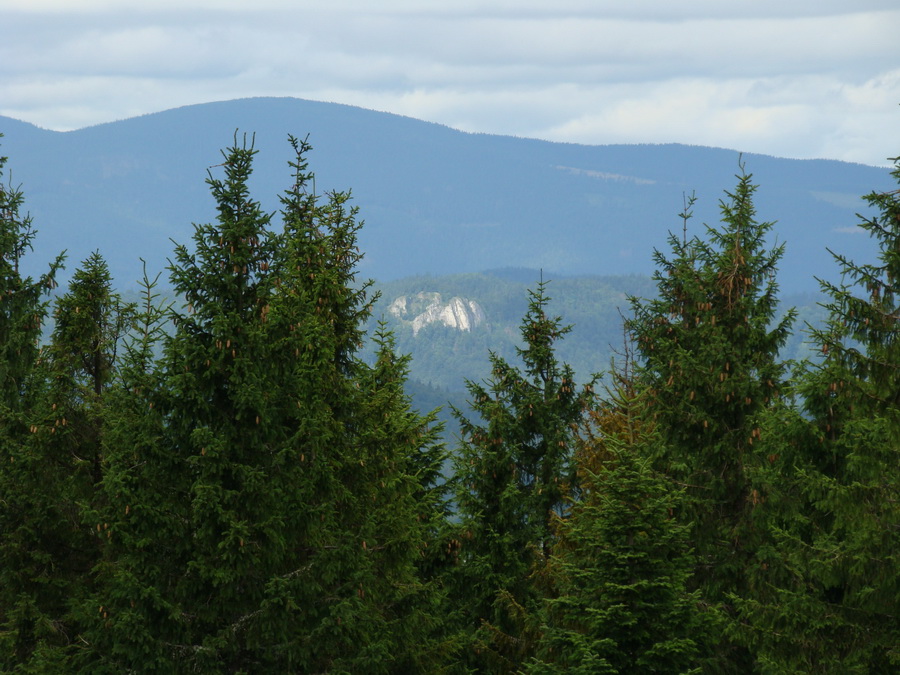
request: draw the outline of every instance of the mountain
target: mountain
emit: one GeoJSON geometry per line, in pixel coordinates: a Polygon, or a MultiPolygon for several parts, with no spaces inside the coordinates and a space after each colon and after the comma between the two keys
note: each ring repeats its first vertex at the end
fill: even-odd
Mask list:
{"type": "MultiPolygon", "coordinates": [[[[489,351],[517,366],[520,362],[515,349],[523,345],[519,327],[528,305],[528,289],[534,289],[542,276],[540,270],[509,269],[473,274],[417,276],[376,284],[380,294],[367,330],[371,335],[379,322],[385,322],[394,333],[399,353],[411,355],[408,391],[415,407],[424,413],[444,405],[439,417],[446,425],[446,439],[454,440],[458,427],[447,404],[470,412],[464,380],[483,381],[490,376],[489,351]],[[478,306],[477,320],[462,323],[442,312],[453,305],[478,306]],[[423,315],[432,319],[420,326],[414,321],[423,315]]],[[[543,275],[550,300],[546,310],[553,316],[561,316],[571,330],[556,346],[557,358],[573,367],[577,383],[587,383],[595,373],[604,376],[614,356],[621,366],[624,339],[622,318],[630,314],[628,296],[653,297],[656,286],[647,275],[552,277],[543,275]]],[[[819,293],[783,294],[778,318],[790,307],[799,311],[792,335],[780,354],[785,359],[818,358],[821,354],[808,341],[807,324],[821,327],[828,315],[819,304],[825,299],[819,293]]],[[[367,344],[362,355],[372,360],[373,345],[367,344]]]]}
{"type": "Polygon", "coordinates": [[[702,232],[702,222],[718,222],[718,201],[734,184],[741,160],[760,186],[756,202],[760,220],[778,220],[774,235],[788,246],[779,281],[787,291],[814,289],[813,275],[833,277],[836,270],[826,246],[863,261],[875,250],[855,225],[864,206],[858,196],[892,185],[887,169],[827,160],[790,160],[713,148],[678,145],[579,145],[461,132],[440,125],[344,105],[283,98],[260,98],[196,105],[63,133],[0,117],[3,155],[9,155],[12,184],[21,185],[39,233],[31,263],[36,271],[62,248],[68,250],[70,270],[95,249],[101,249],[121,287],[128,288],[140,274],[139,257],[147,260],[151,274],[164,269],[174,241],[188,242],[194,222],[210,222],[216,215],[204,179],[221,161],[220,149],[232,143],[236,133],[254,135],[259,154],[252,187],[266,208],[277,210],[277,195],[287,187],[288,134],[308,136],[315,149],[310,156],[319,191],[351,189],[366,225],[359,239],[366,256],[360,274],[385,281],[421,274],[460,274],[502,267],[523,267],[576,275],[650,274],[652,248],[665,249],[668,230],[682,231],[679,216],[686,194],[699,197],[690,231],[702,232]]]}
{"type": "MultiPolygon", "coordinates": [[[[447,391],[462,391],[464,378],[479,381],[490,376],[489,350],[514,363],[518,361],[515,348],[522,346],[520,326],[528,305],[528,291],[537,287],[542,272],[535,270],[522,270],[515,277],[498,270],[482,273],[439,276],[418,276],[377,284],[380,295],[370,320],[369,333],[382,321],[394,332],[399,353],[412,354],[411,376],[420,382],[447,391]],[[417,325],[414,319],[428,314],[435,297],[444,299],[443,309],[453,304],[478,306],[479,319],[467,325],[460,325],[434,311],[431,322],[417,325]],[[398,306],[405,306],[406,312],[397,312],[398,306]]],[[[547,278],[548,312],[573,328],[557,346],[558,357],[574,367],[577,382],[586,383],[593,374],[608,370],[611,358],[624,347],[623,317],[630,315],[629,296],[652,297],[656,291],[655,284],[647,276],[587,276],[547,278]]],[[[784,294],[781,304],[783,310],[793,307],[800,311],[794,332],[782,352],[784,359],[796,359],[812,355],[806,342],[805,323],[820,325],[825,315],[818,303],[824,299],[818,294],[784,294]]]]}

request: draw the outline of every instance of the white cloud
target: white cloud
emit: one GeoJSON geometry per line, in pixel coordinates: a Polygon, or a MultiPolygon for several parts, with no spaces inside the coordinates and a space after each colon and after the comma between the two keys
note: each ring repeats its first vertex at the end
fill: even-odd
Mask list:
{"type": "Polygon", "coordinates": [[[850,10],[844,0],[759,0],[752,2],[634,0],[628,3],[587,0],[458,0],[454,2],[333,0],[325,8],[283,0],[148,0],[133,9],[118,0],[0,0],[0,20],[8,30],[0,49],[0,113],[54,128],[70,128],[191,103],[258,95],[289,95],[342,102],[419,117],[469,130],[524,135],[585,143],[671,141],[722,146],[786,156],[825,156],[879,164],[900,150],[884,146],[894,140],[900,99],[900,49],[895,38],[900,21],[894,0],[859,1],[850,10]]]}
{"type": "MultiPolygon", "coordinates": [[[[331,0],[327,6],[337,11],[350,12],[368,11],[390,14],[471,15],[573,14],[584,15],[612,15],[642,17],[649,15],[678,18],[703,16],[774,17],[811,16],[849,12],[846,0],[761,0],[724,3],[719,0],[693,0],[689,3],[672,3],[667,0],[632,0],[628,3],[605,0],[556,0],[553,4],[542,0],[455,0],[451,3],[427,2],[420,0],[382,0],[376,6],[368,0],[331,0]]],[[[143,0],[139,3],[120,0],[3,0],[0,9],[35,13],[64,11],[70,13],[110,11],[126,9],[152,11],[182,11],[186,9],[225,9],[250,13],[262,10],[293,9],[309,13],[317,3],[288,0],[256,0],[252,5],[243,0],[143,0]]],[[[894,0],[856,0],[853,10],[888,9],[895,7],[894,0]]]]}

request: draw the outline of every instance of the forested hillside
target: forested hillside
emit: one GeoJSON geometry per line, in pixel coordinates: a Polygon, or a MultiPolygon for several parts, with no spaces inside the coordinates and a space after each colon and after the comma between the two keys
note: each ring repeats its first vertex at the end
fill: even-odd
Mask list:
{"type": "Polygon", "coordinates": [[[900,190],[868,194],[872,217],[859,222],[879,251],[873,259],[836,258],[845,283],[822,285],[826,307],[811,336],[817,358],[793,361],[802,319],[780,298],[778,282],[784,249],[754,206],[761,187],[742,164],[710,227],[694,227],[691,199],[671,235],[656,242],[653,278],[522,279],[516,271],[492,272],[489,294],[480,275],[383,284],[383,300],[360,274],[359,211],[348,193],[316,191],[307,142],[291,137],[277,212],[265,209],[251,182],[257,150],[253,136],[235,135],[234,144],[210,161],[206,183],[216,216],[174,246],[167,275],[175,300],[164,301],[158,277],[146,274],[136,303],[119,295],[101,251],[77,260],[32,260],[41,225],[29,218],[26,197],[0,159],[0,621],[0,671],[22,673],[796,673],[889,673],[900,669],[898,579],[900,391],[900,190]],[[461,437],[453,452],[441,441],[435,415],[412,406],[408,352],[428,332],[436,356],[419,377],[443,387],[442,368],[468,370],[464,404],[451,409],[461,437]],[[615,368],[602,381],[581,369],[600,340],[618,346],[615,368]],[[66,285],[54,291],[64,262],[73,268],[66,285]],[[568,357],[573,322],[585,331],[568,357]],[[470,365],[473,343],[488,367],[470,365]]]}
{"type": "MultiPolygon", "coordinates": [[[[382,320],[395,335],[398,352],[411,356],[406,390],[415,409],[425,413],[439,407],[438,418],[444,425],[442,437],[453,449],[457,446],[459,427],[450,410],[452,406],[464,407],[470,399],[464,387],[467,380],[481,382],[491,374],[490,353],[512,360],[523,343],[519,330],[519,323],[527,308],[529,293],[542,279],[547,281],[547,308],[550,313],[562,316],[571,330],[557,348],[558,357],[573,367],[577,382],[584,384],[597,374],[602,382],[609,380],[611,362],[625,347],[624,321],[632,315],[629,297],[652,298],[658,291],[649,276],[632,275],[612,277],[586,276],[571,277],[522,268],[487,271],[479,274],[410,277],[391,282],[376,282],[373,287],[380,295],[374,306],[367,330],[371,334],[382,320]],[[460,297],[476,301],[485,313],[485,321],[467,331],[435,321],[415,333],[412,323],[392,315],[389,308],[396,298],[413,296],[422,293],[439,293],[444,300],[460,297]]],[[[780,297],[776,320],[789,310],[797,311],[796,327],[778,353],[785,360],[817,359],[820,355],[809,332],[824,325],[828,313],[820,306],[826,299],[821,293],[794,293],[780,297]]],[[[362,351],[363,358],[374,358],[374,346],[367,343],[362,351]]]]}
{"type": "MultiPolygon", "coordinates": [[[[7,153],[16,158],[13,181],[28,186],[29,209],[42,225],[35,251],[42,260],[63,248],[80,261],[102,244],[114,280],[129,290],[141,276],[135,261],[142,256],[153,276],[167,266],[172,240],[183,241],[191,236],[191,223],[204,223],[216,216],[198,177],[218,161],[217,150],[236,128],[253,129],[259,142],[251,184],[265,210],[277,210],[285,162],[291,158],[283,138],[302,129],[317,150],[317,180],[311,191],[348,190],[364,207],[360,244],[366,255],[360,263],[360,274],[384,282],[420,274],[453,275],[504,267],[525,267],[570,275],[651,275],[653,247],[674,227],[685,197],[696,193],[696,228],[718,221],[717,197],[730,186],[742,155],[739,150],[670,144],[583,145],[463,132],[433,123],[351,106],[288,98],[257,98],[194,105],[62,133],[0,117],[7,153]]],[[[757,197],[761,215],[779,222],[773,237],[790,242],[781,274],[781,286],[788,292],[817,290],[812,275],[829,278],[835,271],[826,247],[858,257],[875,255],[871,241],[854,224],[854,214],[866,208],[859,196],[871,189],[888,189],[892,183],[887,169],[829,160],[796,160],[745,153],[744,159],[764,188],[757,197]]]]}
{"type": "MultiPolygon", "coordinates": [[[[492,350],[505,358],[514,358],[516,346],[521,346],[518,325],[527,308],[529,289],[535,288],[542,280],[548,282],[548,311],[563,316],[572,329],[558,349],[561,359],[572,365],[582,383],[594,374],[607,371],[611,360],[624,346],[623,322],[631,315],[630,297],[652,298],[658,293],[650,276],[634,275],[609,277],[595,276],[568,276],[527,269],[508,269],[462,275],[409,277],[391,282],[376,282],[374,288],[381,294],[373,307],[370,330],[380,321],[385,321],[395,334],[400,352],[412,355],[410,378],[446,391],[461,391],[465,379],[482,379],[490,373],[488,351],[492,350]],[[466,330],[434,322],[415,333],[410,321],[400,320],[389,312],[390,305],[396,298],[423,293],[438,293],[445,299],[460,297],[476,301],[484,310],[485,322],[466,330]]],[[[779,353],[785,360],[814,356],[806,324],[821,326],[826,314],[820,305],[826,298],[820,293],[793,293],[779,297],[778,316],[793,308],[799,313],[797,327],[779,353]]]]}

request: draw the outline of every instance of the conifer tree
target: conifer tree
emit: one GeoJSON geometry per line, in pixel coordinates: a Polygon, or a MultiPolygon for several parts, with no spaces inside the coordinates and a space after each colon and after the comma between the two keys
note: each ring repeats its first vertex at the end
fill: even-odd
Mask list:
{"type": "Polygon", "coordinates": [[[550,521],[565,510],[564,496],[572,479],[570,462],[575,429],[592,400],[591,383],[579,392],[570,366],[557,362],[553,345],[571,329],[545,313],[549,301],[543,281],[530,294],[529,308],[520,326],[524,345],[518,352],[523,364],[522,370],[491,353],[492,377],[486,386],[471,382],[467,384],[474,416],[469,418],[456,409],[463,436],[456,469],[461,548],[456,580],[464,621],[473,635],[472,663],[486,672],[512,672],[526,659],[534,645],[523,634],[528,614],[535,608],[539,594],[529,575],[548,558],[554,539],[550,521]]]}
{"type": "MultiPolygon", "coordinates": [[[[48,635],[53,642],[56,627],[52,624],[55,612],[48,613],[49,597],[54,595],[47,573],[47,560],[39,548],[47,544],[41,537],[41,529],[46,523],[30,517],[28,510],[30,503],[41,498],[28,492],[35,484],[31,459],[35,444],[37,409],[45,386],[38,371],[42,327],[48,312],[48,293],[56,286],[55,277],[62,265],[62,254],[50,264],[48,271],[35,280],[24,274],[22,267],[36,234],[30,216],[23,212],[24,194],[10,182],[0,182],[0,669],[7,670],[31,660],[41,641],[48,635]]],[[[0,179],[7,161],[7,157],[0,157],[0,179]]]]}
{"type": "MultiPolygon", "coordinates": [[[[900,306],[900,199],[896,191],[867,195],[866,200],[878,213],[859,224],[879,242],[879,261],[874,264],[859,264],[837,255],[846,284],[821,283],[829,299],[830,320],[824,329],[811,331],[824,357],[799,373],[799,408],[785,412],[768,455],[757,472],[762,502],[758,510],[761,523],[772,535],[753,566],[755,587],[764,590],[747,599],[741,609],[751,642],[767,672],[892,672],[900,666],[900,641],[897,533],[900,528],[900,480],[897,475],[900,434],[900,348],[900,306]]],[[[892,174],[900,181],[900,161],[892,174]]]]}
{"type": "MultiPolygon", "coordinates": [[[[247,184],[256,149],[245,141],[224,152],[224,177],[208,180],[219,211],[216,223],[196,227],[193,251],[179,245],[171,268],[173,287],[185,304],[173,314],[175,333],[166,340],[159,375],[152,374],[148,347],[134,349],[119,408],[107,484],[110,514],[117,519],[110,540],[121,546],[102,569],[106,582],[92,659],[104,667],[169,671],[401,672],[412,664],[427,670],[441,650],[430,625],[432,601],[416,574],[425,534],[417,498],[429,489],[413,472],[415,461],[435,452],[427,420],[412,415],[400,390],[405,373],[402,360],[393,362],[387,341],[374,371],[356,358],[369,308],[366,285],[355,284],[357,219],[347,193],[334,193],[320,204],[303,156],[309,145],[294,140],[293,185],[282,200],[283,232],[273,232],[268,214],[251,198],[247,184]],[[156,411],[135,430],[143,437],[129,444],[127,422],[143,409],[156,411]],[[162,491],[146,500],[141,493],[144,482],[162,491]],[[100,635],[101,630],[118,637],[112,644],[100,635]]],[[[144,335],[153,335],[155,315],[146,310],[144,335]]]]}
{"type": "Polygon", "coordinates": [[[156,280],[149,280],[145,265],[140,306],[135,308],[133,329],[123,340],[116,384],[107,391],[104,413],[102,482],[96,499],[83,517],[93,525],[102,544],[101,556],[95,568],[93,593],[81,604],[78,616],[84,628],[79,647],[68,665],[73,672],[114,673],[129,667],[150,673],[177,672],[178,668],[167,645],[178,644],[183,637],[183,624],[173,588],[182,582],[184,553],[190,535],[181,505],[188,490],[177,467],[179,459],[165,442],[163,370],[158,360],[167,324],[168,306],[161,303],[156,280]]]}
{"type": "MultiPolygon", "coordinates": [[[[367,453],[366,466],[372,468],[356,492],[368,495],[359,505],[365,516],[370,562],[361,564],[361,568],[371,567],[366,586],[380,597],[375,608],[383,618],[385,634],[379,638],[394,651],[385,658],[391,672],[453,672],[458,646],[445,617],[448,601],[440,574],[446,567],[441,547],[447,539],[449,509],[446,484],[440,472],[448,455],[439,440],[433,413],[423,417],[411,410],[410,401],[404,391],[410,357],[396,355],[394,336],[381,325],[372,338],[377,348],[375,364],[364,370],[360,383],[369,421],[362,427],[361,442],[367,453]]],[[[375,670],[371,663],[360,661],[351,670],[375,670]]]]}
{"type": "MultiPolygon", "coordinates": [[[[638,376],[647,392],[661,441],[654,465],[686,488],[687,503],[682,513],[692,532],[692,542],[698,555],[695,580],[705,600],[726,611],[722,618],[733,617],[729,594],[744,593],[747,558],[753,534],[748,515],[753,498],[746,468],[760,435],[759,415],[776,402],[781,392],[784,367],[777,355],[789,334],[793,312],[775,322],[777,303],[775,275],[783,245],[767,251],[765,239],[773,224],[755,220],[752,176],[741,171],[736,188],[720,204],[723,222],[719,228],[707,227],[707,239],[686,237],[693,197],[684,212],[685,236],[670,235],[671,259],[656,252],[658,298],[649,301],[633,300],[634,318],[628,322],[643,363],[638,376]]],[[[731,648],[726,640],[716,652],[709,668],[717,672],[745,671],[748,654],[731,648]]]]}
{"type": "Polygon", "coordinates": [[[119,340],[130,319],[131,309],[113,292],[106,262],[94,252],[74,274],[68,292],[56,301],[53,333],[36,369],[41,377],[31,383],[40,393],[29,413],[32,419],[31,435],[20,444],[11,473],[16,485],[7,492],[7,503],[14,506],[4,534],[15,539],[23,555],[13,564],[23,602],[28,602],[35,625],[35,653],[27,658],[19,653],[19,662],[40,671],[54,668],[73,650],[80,627],[75,615],[79,600],[89,592],[93,567],[99,559],[99,539],[84,519],[84,510],[94,501],[101,478],[102,453],[101,442],[105,394],[115,375],[115,358],[119,340]]]}
{"type": "Polygon", "coordinates": [[[339,599],[321,611],[304,616],[299,644],[311,668],[379,672],[402,672],[436,667],[435,659],[444,649],[435,633],[431,587],[425,589],[415,573],[426,543],[426,527],[434,520],[436,465],[441,463],[442,449],[436,445],[430,421],[412,413],[401,386],[406,377],[406,360],[395,356],[391,337],[381,331],[375,336],[379,357],[371,368],[356,358],[372,302],[366,296],[370,283],[356,284],[356,267],[361,255],[356,244],[357,210],[348,206],[349,193],[332,193],[321,206],[309,189],[314,183],[306,167],[307,142],[290,139],[298,157],[294,163],[294,185],[282,201],[286,228],[285,257],[272,315],[290,334],[316,329],[302,339],[302,375],[291,397],[299,402],[292,425],[299,429],[292,442],[305,453],[312,499],[297,494],[306,506],[316,503],[320,529],[309,536],[320,543],[309,551],[309,571],[300,590],[316,605],[328,597],[339,599]]]}
{"type": "Polygon", "coordinates": [[[705,640],[706,623],[698,607],[699,593],[687,591],[694,564],[687,525],[678,521],[675,513],[683,504],[683,491],[651,467],[647,457],[655,454],[645,447],[660,442],[644,411],[646,394],[637,395],[627,369],[614,374],[614,384],[607,387],[605,400],[591,414],[575,456],[579,489],[568,518],[557,520],[557,541],[547,569],[551,592],[543,610],[543,626],[535,660],[528,665],[528,673],[622,673],[639,672],[680,673],[693,672],[705,640]]]}
{"type": "MultiPolygon", "coordinates": [[[[21,189],[13,185],[11,180],[6,184],[0,183],[0,285],[1,310],[0,316],[0,402],[5,410],[12,413],[21,411],[28,403],[26,381],[38,357],[40,335],[48,308],[48,301],[44,298],[56,285],[55,276],[62,266],[64,256],[60,255],[51,263],[47,272],[36,279],[23,275],[22,265],[36,235],[31,216],[22,212],[24,195],[21,189]]],[[[0,156],[0,180],[8,158],[0,156]]]]}

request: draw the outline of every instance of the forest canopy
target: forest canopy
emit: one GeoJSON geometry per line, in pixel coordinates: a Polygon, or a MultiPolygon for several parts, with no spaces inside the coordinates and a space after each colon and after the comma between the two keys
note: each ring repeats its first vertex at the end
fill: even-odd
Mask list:
{"type": "Polygon", "coordinates": [[[139,302],[122,299],[99,250],[79,263],[66,288],[51,296],[65,259],[60,254],[37,279],[20,272],[37,234],[20,188],[0,182],[0,667],[5,672],[184,673],[695,673],[894,672],[900,665],[898,538],[900,531],[900,286],[900,190],[866,196],[876,215],[859,223],[879,245],[878,259],[860,262],[836,255],[845,283],[825,283],[827,322],[810,333],[820,358],[786,361],[782,347],[804,327],[778,307],[778,267],[784,248],[766,244],[774,223],[757,221],[754,181],[743,166],[720,203],[721,221],[689,237],[690,201],[682,214],[685,226],[656,252],[652,293],[631,299],[623,347],[605,380],[575,370],[557,356],[571,326],[548,310],[554,283],[541,281],[526,295],[516,350],[489,354],[490,373],[469,379],[466,405],[452,409],[460,435],[450,448],[441,439],[437,412],[415,412],[408,391],[409,361],[383,323],[366,334],[377,293],[358,276],[360,215],[347,192],[316,193],[307,140],[288,138],[292,153],[278,212],[266,212],[248,188],[256,151],[253,136],[237,135],[205,180],[218,215],[174,248],[168,275],[177,300],[165,302],[146,271],[139,302]]]}

